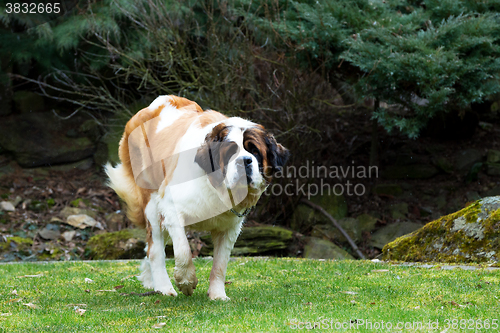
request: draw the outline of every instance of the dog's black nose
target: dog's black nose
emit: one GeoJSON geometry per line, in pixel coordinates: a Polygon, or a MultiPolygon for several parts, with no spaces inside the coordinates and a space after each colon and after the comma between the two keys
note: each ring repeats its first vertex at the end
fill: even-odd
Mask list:
{"type": "Polygon", "coordinates": [[[252,158],[247,156],[244,156],[243,158],[243,162],[246,168],[248,166],[252,163],[252,158]]]}

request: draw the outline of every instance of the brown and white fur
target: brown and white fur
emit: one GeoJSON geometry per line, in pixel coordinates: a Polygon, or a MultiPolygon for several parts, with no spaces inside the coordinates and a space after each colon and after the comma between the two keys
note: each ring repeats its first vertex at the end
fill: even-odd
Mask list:
{"type": "Polygon", "coordinates": [[[127,205],[127,215],[132,222],[147,230],[146,256],[141,265],[141,273],[139,277],[145,288],[151,288],[166,295],[177,296],[166,270],[164,246],[168,235],[172,238],[175,260],[174,279],[179,290],[186,295],[191,295],[198,282],[190,248],[185,232],[187,228],[210,231],[214,244],[213,261],[208,292],[210,299],[229,300],[225,292],[225,275],[230,253],[239,234],[244,219],[229,210],[233,208],[240,216],[246,209],[254,206],[270,182],[272,173],[286,162],[290,153],[273,138],[261,125],[236,117],[229,118],[216,111],[203,111],[197,103],[175,96],[160,96],[148,107],[141,110],[128,121],[119,148],[120,164],[113,168],[110,164],[105,166],[110,185],[127,205]]]}

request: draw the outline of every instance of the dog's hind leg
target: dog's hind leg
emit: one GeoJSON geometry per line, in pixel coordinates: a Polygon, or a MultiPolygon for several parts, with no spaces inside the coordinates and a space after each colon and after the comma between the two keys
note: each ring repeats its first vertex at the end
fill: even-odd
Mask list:
{"type": "Polygon", "coordinates": [[[143,283],[144,287],[153,289],[160,292],[165,295],[177,296],[166,270],[165,263],[165,243],[164,232],[162,229],[162,219],[160,219],[156,211],[148,205],[146,212],[148,226],[147,227],[147,255],[142,264],[141,267],[142,272],[139,278],[143,283]]]}

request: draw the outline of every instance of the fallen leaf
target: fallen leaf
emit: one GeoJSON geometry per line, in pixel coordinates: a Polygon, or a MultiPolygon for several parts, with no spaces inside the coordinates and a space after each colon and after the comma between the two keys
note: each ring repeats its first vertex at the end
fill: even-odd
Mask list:
{"type": "Polygon", "coordinates": [[[341,291],[341,293],[349,294],[350,295],[354,295],[359,294],[357,292],[349,291],[341,291]]]}
{"type": "Polygon", "coordinates": [[[314,303],[310,302],[305,303],[303,304],[306,305],[310,306],[314,303]]]}
{"type": "Polygon", "coordinates": [[[369,303],[373,305],[377,303],[374,302],[369,303]]]}
{"type": "Polygon", "coordinates": [[[18,290],[14,290],[10,293],[13,295],[18,296],[17,291],[18,290]]]}
{"type": "Polygon", "coordinates": [[[35,275],[30,275],[18,276],[18,278],[32,278],[41,277],[44,275],[42,274],[39,274],[35,275]]]}
{"type": "Polygon", "coordinates": [[[94,281],[93,280],[89,278],[85,278],[84,282],[85,281],[87,283],[94,283],[94,281]]]}
{"type": "Polygon", "coordinates": [[[120,281],[123,281],[127,279],[136,277],[139,275],[135,274],[133,275],[129,275],[121,279],[120,281]]]}
{"type": "Polygon", "coordinates": [[[65,306],[80,307],[85,307],[88,305],[83,303],[81,304],[68,304],[65,306]]]}
{"type": "Polygon", "coordinates": [[[86,311],[85,309],[84,309],[79,308],[75,309],[75,312],[81,316],[82,316],[84,315],[86,311]]]}
{"type": "Polygon", "coordinates": [[[349,301],[353,304],[356,304],[356,301],[354,300],[349,301]]]}
{"type": "Polygon", "coordinates": [[[372,270],[372,272],[389,272],[389,270],[387,269],[375,269],[377,270],[372,270]]]}
{"type": "Polygon", "coordinates": [[[453,301],[450,302],[450,303],[455,306],[461,307],[465,307],[465,305],[462,305],[457,303],[453,301]]]}
{"type": "Polygon", "coordinates": [[[158,323],[153,325],[153,329],[154,328],[158,329],[163,327],[167,324],[165,322],[161,322],[163,323],[158,323]]]}
{"type": "Polygon", "coordinates": [[[0,313],[0,316],[10,316],[13,314],[9,312],[10,313],[0,313]]]}
{"type": "Polygon", "coordinates": [[[157,300],[153,303],[155,304],[159,304],[160,302],[160,300],[157,300]]]}
{"type": "Polygon", "coordinates": [[[112,289],[114,290],[96,290],[96,292],[116,292],[116,290],[112,289]]]}
{"type": "Polygon", "coordinates": [[[88,289],[86,289],[85,292],[90,293],[90,290],[88,289]]]}
{"type": "Polygon", "coordinates": [[[232,283],[232,281],[225,281],[225,285],[233,284],[232,283]]]}
{"type": "Polygon", "coordinates": [[[63,222],[63,220],[57,217],[52,217],[50,220],[50,222],[63,222]]]}
{"type": "Polygon", "coordinates": [[[123,285],[117,285],[119,286],[115,286],[114,289],[117,290],[121,289],[125,286],[123,285]]]}
{"type": "Polygon", "coordinates": [[[14,298],[16,299],[11,299],[4,302],[6,303],[10,303],[19,302],[23,299],[21,298],[14,298]]]}
{"type": "Polygon", "coordinates": [[[34,309],[38,309],[38,306],[30,302],[28,303],[24,303],[22,304],[30,308],[34,309]]]}

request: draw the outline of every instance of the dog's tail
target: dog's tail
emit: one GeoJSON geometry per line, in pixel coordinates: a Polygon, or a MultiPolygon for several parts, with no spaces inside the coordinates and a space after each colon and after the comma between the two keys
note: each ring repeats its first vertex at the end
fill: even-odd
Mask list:
{"type": "Polygon", "coordinates": [[[146,228],[146,222],[144,214],[144,202],[143,197],[146,193],[139,187],[137,186],[133,177],[124,165],[121,163],[114,167],[109,162],[105,166],[105,171],[109,178],[108,184],[126,204],[126,215],[134,224],[141,228],[146,228]]]}

